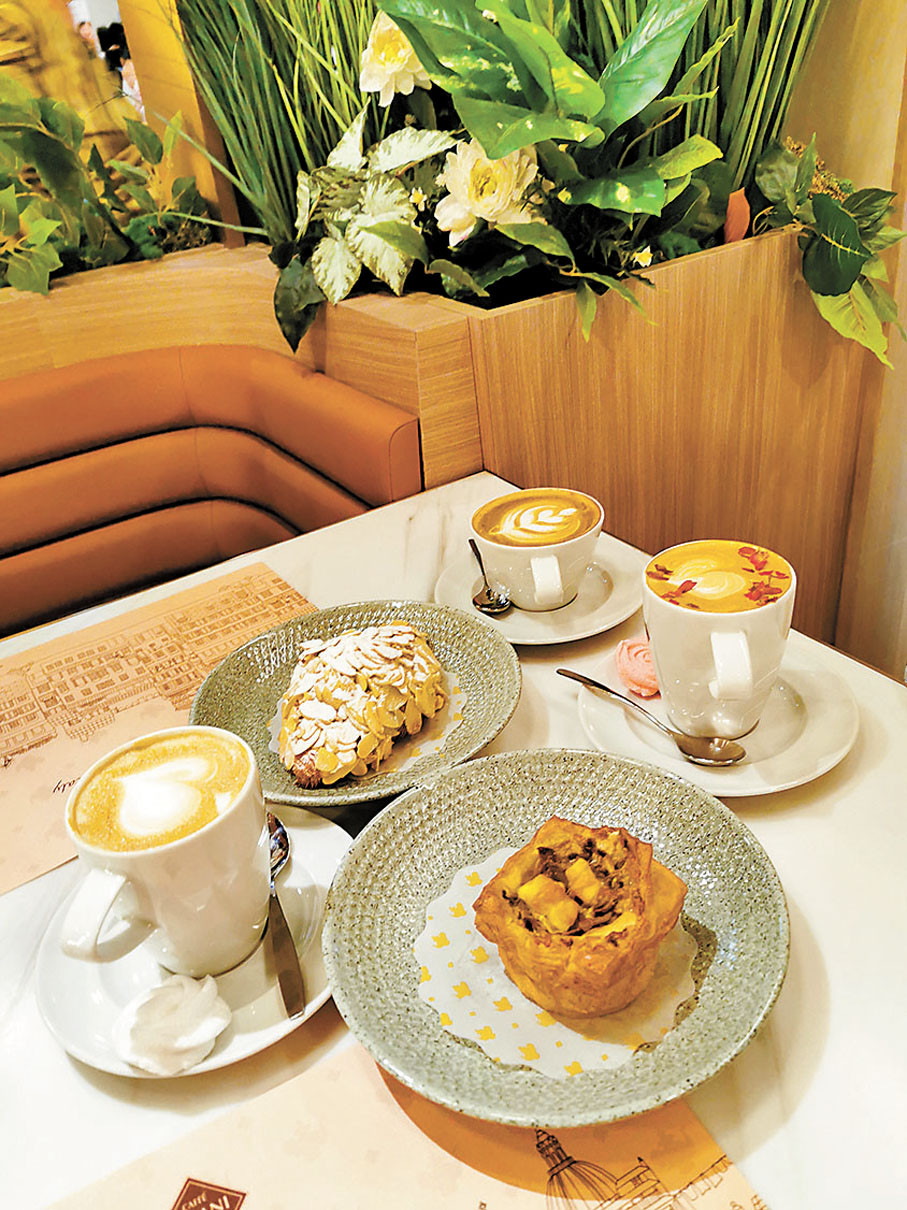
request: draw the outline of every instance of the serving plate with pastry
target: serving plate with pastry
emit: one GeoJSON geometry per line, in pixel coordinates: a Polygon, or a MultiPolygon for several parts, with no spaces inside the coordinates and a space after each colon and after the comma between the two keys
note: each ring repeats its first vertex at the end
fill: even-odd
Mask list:
{"type": "Polygon", "coordinates": [[[402,600],[360,602],[316,611],[283,624],[247,642],[222,660],[205,679],[192,704],[189,720],[230,729],[248,742],[256,756],[265,797],[273,802],[306,807],[339,806],[397,795],[420,780],[474,755],[497,735],[512,715],[520,695],[520,665],[510,643],[460,609],[402,600]]]}
{"type": "Polygon", "coordinates": [[[789,928],[785,897],[772,863],[747,827],[716,798],[678,777],[634,760],[585,751],[540,750],[497,754],[445,770],[396,799],[360,833],[341,863],[329,894],[323,936],[324,959],[335,1002],[350,1028],[381,1066],[421,1095],[475,1117],[526,1126],[577,1126],[629,1117],[680,1096],[716,1073],[746,1046],[776,1000],[788,964],[789,928]]]}

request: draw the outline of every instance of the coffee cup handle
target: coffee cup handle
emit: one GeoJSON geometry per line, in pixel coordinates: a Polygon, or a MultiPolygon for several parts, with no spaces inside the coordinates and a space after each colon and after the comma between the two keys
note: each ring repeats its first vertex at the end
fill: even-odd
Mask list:
{"type": "Polygon", "coordinates": [[[713,632],[710,636],[716,676],[709,686],[710,692],[715,699],[740,700],[749,697],[753,689],[753,677],[748,642],[744,632],[713,632]]]}
{"type": "Polygon", "coordinates": [[[99,935],[116,899],[127,882],[125,876],[93,867],[79,888],[65,916],[61,929],[61,943],[63,951],[70,956],[87,959],[96,958],[99,935]]]}
{"type": "Polygon", "coordinates": [[[536,603],[543,608],[560,605],[563,592],[559,561],[555,555],[544,556],[531,558],[531,567],[534,584],[534,592],[536,603]]]}

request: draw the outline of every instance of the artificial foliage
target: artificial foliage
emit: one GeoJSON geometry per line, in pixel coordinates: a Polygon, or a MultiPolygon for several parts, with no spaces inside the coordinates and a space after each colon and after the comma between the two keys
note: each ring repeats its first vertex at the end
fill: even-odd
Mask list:
{"type": "Polygon", "coordinates": [[[130,260],[155,259],[169,252],[210,242],[210,227],[203,222],[208,210],[191,177],[176,177],[169,160],[179,133],[179,117],[172,121],[161,140],[151,128],[139,122],[127,123],[134,150],[131,159],[103,162],[96,146],[83,147],[83,122],[68,104],[48,98],[35,98],[17,82],[0,76],[0,286],[47,294],[53,275],[85,270],[130,260]]]}

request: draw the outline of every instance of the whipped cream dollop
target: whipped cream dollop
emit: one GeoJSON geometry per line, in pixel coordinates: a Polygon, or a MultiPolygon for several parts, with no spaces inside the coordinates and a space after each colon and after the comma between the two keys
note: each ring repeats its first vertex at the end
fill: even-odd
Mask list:
{"type": "Polygon", "coordinates": [[[210,1053],[218,1036],[229,1024],[232,1014],[226,1003],[220,998],[214,977],[205,976],[201,981],[184,975],[172,975],[159,985],[137,996],[125,1006],[113,1026],[112,1041],[116,1053],[129,1064],[158,1076],[173,1076],[191,1069],[210,1053]]]}

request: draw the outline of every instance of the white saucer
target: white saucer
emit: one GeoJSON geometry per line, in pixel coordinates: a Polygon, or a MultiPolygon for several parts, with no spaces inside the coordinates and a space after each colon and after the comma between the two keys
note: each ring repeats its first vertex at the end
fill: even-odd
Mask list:
{"type": "MultiPolygon", "coordinates": [[[[183,1075],[192,1075],[230,1065],[267,1047],[295,1029],[325,1003],[330,994],[322,958],[320,939],[324,899],[340,860],[351,843],[351,837],[337,825],[317,815],[293,809],[284,813],[293,855],[278,880],[279,895],[301,958],[308,1001],[304,1015],[291,1021],[285,1013],[267,940],[241,965],[217,977],[218,992],[232,1010],[232,1020],[207,1057],[183,1075]]],[[[147,1079],[159,1078],[123,1062],[110,1042],[112,1026],[124,1006],[137,995],[158,984],[167,975],[141,942],[124,953],[117,941],[126,931],[122,924],[113,927],[109,937],[111,959],[105,962],[85,961],[62,953],[59,929],[76,887],[56,912],[39,948],[36,970],[36,998],[45,1023],[61,1046],[73,1057],[97,1069],[114,1074],[147,1079]]]]}
{"type": "Polygon", "coordinates": [[[575,599],[560,609],[536,612],[513,608],[498,617],[479,614],[472,604],[472,599],[483,583],[473,556],[465,554],[446,568],[438,579],[434,593],[435,603],[456,607],[472,613],[497,630],[512,643],[528,645],[558,644],[593,636],[616,626],[634,613],[641,605],[643,560],[638,553],[608,535],[603,534],[596,545],[593,560],[587,569],[575,599]]]}
{"type": "MultiPolygon", "coordinates": [[[[839,763],[851,749],[859,729],[859,711],[852,691],[840,677],[829,671],[803,638],[791,635],[779,677],[758,726],[741,741],[748,754],[739,764],[722,768],[709,768],[691,763],[680,755],[671,739],[619,703],[580,686],[578,703],[580,722],[593,745],[601,751],[635,757],[671,771],[719,797],[767,794],[791,788],[819,777],[839,763]]],[[[590,675],[630,697],[662,721],[669,721],[661,698],[647,699],[629,693],[617,674],[613,652],[590,675]]]]}

